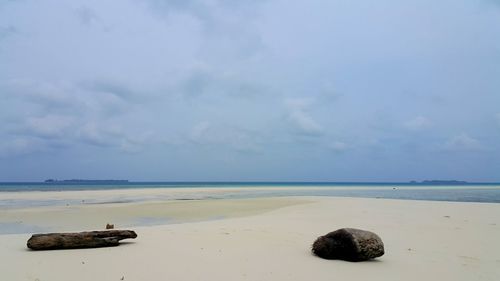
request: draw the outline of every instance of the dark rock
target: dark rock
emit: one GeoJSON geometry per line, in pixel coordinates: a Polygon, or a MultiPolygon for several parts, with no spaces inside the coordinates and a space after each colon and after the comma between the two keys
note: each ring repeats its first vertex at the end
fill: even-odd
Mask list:
{"type": "Polygon", "coordinates": [[[348,228],[342,228],[320,237],[313,243],[312,252],[319,257],[326,259],[339,259],[349,261],[363,261],[382,256],[384,253],[384,246],[380,237],[376,234],[372,232],[358,229],[348,228]]]}

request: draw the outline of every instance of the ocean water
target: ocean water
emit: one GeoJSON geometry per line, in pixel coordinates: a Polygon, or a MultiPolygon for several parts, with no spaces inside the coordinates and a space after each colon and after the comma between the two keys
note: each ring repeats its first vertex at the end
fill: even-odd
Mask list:
{"type": "MultiPolygon", "coordinates": [[[[443,185],[397,183],[277,183],[254,182],[250,183],[182,182],[144,182],[106,183],[59,183],[0,183],[0,235],[8,234],[54,232],[60,231],[42,221],[30,224],[20,219],[8,219],[2,215],[6,211],[25,208],[55,206],[76,206],[96,204],[141,202],[152,201],[177,200],[221,199],[234,199],[291,196],[324,196],[378,198],[466,202],[479,202],[500,203],[500,184],[477,184],[443,185]],[[84,190],[113,190],[101,196],[73,193],[68,196],[59,196],[59,192],[70,191],[81,191],[84,190]],[[186,192],[142,192],[125,193],[125,189],[142,189],[140,188],[163,189],[174,189],[178,191],[189,188],[186,192]],[[23,193],[40,192],[51,192],[49,196],[18,196],[19,192],[23,193]],[[203,192],[201,188],[218,188],[217,192],[203,192]],[[196,192],[196,188],[200,188],[200,192],[196,192]]],[[[145,226],[171,223],[172,218],[140,217],[129,224],[133,226],[145,226]]]]}
{"type": "Polygon", "coordinates": [[[96,183],[88,182],[82,183],[55,182],[57,183],[0,183],[0,208],[31,206],[46,206],[63,204],[82,204],[78,199],[74,202],[51,200],[24,201],[20,200],[2,200],[1,192],[60,191],[85,190],[117,190],[117,196],[111,201],[94,200],[85,202],[85,204],[116,203],[123,203],[153,200],[184,200],[207,199],[242,198],[252,198],[274,196],[326,196],[349,197],[380,198],[415,200],[448,201],[461,202],[479,202],[500,203],[500,183],[484,183],[449,185],[397,183],[364,183],[284,182],[144,182],[96,183]],[[205,193],[164,197],[140,197],[128,198],[119,196],[119,189],[151,188],[158,189],[208,188],[227,188],[226,192],[214,194],[205,193]],[[280,187],[287,187],[287,189],[280,189],[280,187]],[[247,190],[246,187],[253,187],[247,190]]]}

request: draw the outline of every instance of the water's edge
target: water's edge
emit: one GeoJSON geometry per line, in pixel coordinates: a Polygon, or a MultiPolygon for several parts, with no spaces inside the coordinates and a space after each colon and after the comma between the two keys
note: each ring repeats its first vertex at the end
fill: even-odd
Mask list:
{"type": "Polygon", "coordinates": [[[259,182],[231,183],[205,182],[201,183],[185,182],[130,182],[123,184],[90,184],[46,183],[0,183],[0,204],[0,208],[50,206],[66,204],[74,205],[89,204],[120,203],[127,203],[157,200],[188,200],[211,199],[272,197],[291,196],[330,196],[397,199],[466,202],[477,202],[500,203],[500,184],[490,183],[447,185],[414,184],[406,183],[301,183],[277,183],[259,182]],[[71,200],[62,200],[52,199],[38,200],[8,199],[10,196],[1,196],[13,192],[42,192],[87,191],[112,190],[117,192],[112,198],[100,199],[92,199],[78,198],[71,200]],[[189,189],[201,189],[197,192],[150,196],[122,196],[119,190],[142,189],[156,189],[183,190],[189,189]],[[213,193],[201,192],[203,188],[220,188],[225,192],[213,193]]]}

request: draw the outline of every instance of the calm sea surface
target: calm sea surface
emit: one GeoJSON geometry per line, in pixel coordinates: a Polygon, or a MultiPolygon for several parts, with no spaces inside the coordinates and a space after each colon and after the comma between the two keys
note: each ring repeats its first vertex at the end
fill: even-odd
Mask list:
{"type": "MultiPolygon", "coordinates": [[[[57,231],[42,223],[28,224],[19,220],[8,220],[2,219],[3,210],[50,206],[77,206],[94,204],[142,202],[149,201],[250,198],[289,196],[326,196],[349,197],[380,198],[466,202],[481,202],[500,203],[500,184],[431,185],[400,183],[267,183],[263,182],[255,183],[243,183],[189,182],[177,183],[167,182],[91,183],[0,183],[0,234],[32,233],[57,231]],[[86,190],[113,190],[104,194],[69,193],[64,196],[59,196],[59,192],[70,191],[83,191],[86,190]],[[144,189],[171,189],[177,192],[138,192],[126,193],[127,189],[144,189]],[[32,192],[48,192],[53,191],[47,196],[30,196],[32,192]],[[217,188],[216,193],[201,189],[204,188],[217,188]],[[28,196],[17,196],[26,192],[28,196]],[[196,192],[196,188],[200,188],[200,192],[196,192]]],[[[136,221],[134,225],[151,225],[165,223],[165,220],[143,218],[141,222],[136,221]]]]}
{"type": "MultiPolygon", "coordinates": [[[[85,190],[115,190],[126,189],[149,188],[162,189],[203,188],[227,188],[229,191],[217,195],[207,194],[190,198],[167,198],[173,200],[181,200],[213,198],[217,199],[230,198],[249,198],[273,196],[330,196],[401,199],[467,202],[481,202],[500,203],[500,183],[486,183],[451,185],[415,184],[405,183],[306,183],[288,182],[282,183],[268,182],[147,182],[93,183],[72,183],[59,182],[55,183],[0,183],[0,192],[60,191],[85,190]],[[279,187],[290,187],[286,189],[279,189],[279,187]],[[245,187],[252,187],[252,189],[245,189],[245,187]]],[[[0,201],[0,206],[14,206],[22,202],[4,202],[0,201]]],[[[52,202],[39,202],[34,205],[52,205],[52,202]]],[[[135,198],[128,201],[141,201],[141,198],[135,198]]]]}

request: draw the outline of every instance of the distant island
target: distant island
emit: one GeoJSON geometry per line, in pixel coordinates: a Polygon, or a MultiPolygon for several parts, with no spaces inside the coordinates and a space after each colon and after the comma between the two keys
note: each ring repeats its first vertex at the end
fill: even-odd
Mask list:
{"type": "Polygon", "coordinates": [[[52,179],[48,179],[43,182],[48,183],[127,183],[130,181],[126,180],[115,180],[111,179],[107,180],[103,180],[83,179],[76,179],[62,180],[52,179]]]}
{"type": "Polygon", "coordinates": [[[425,180],[420,182],[414,181],[410,181],[411,184],[420,184],[437,185],[456,185],[467,184],[469,183],[465,181],[451,180],[425,180]]]}

